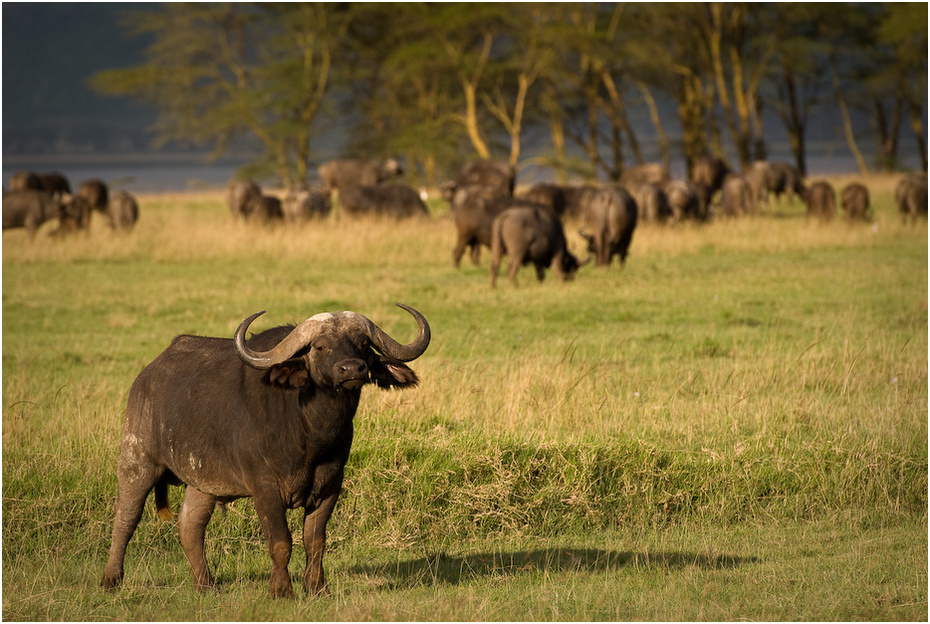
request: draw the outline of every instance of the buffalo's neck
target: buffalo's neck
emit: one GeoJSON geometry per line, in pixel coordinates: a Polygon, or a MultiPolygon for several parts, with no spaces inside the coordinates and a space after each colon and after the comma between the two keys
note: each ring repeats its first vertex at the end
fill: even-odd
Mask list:
{"type": "Polygon", "coordinates": [[[317,388],[312,392],[300,392],[300,409],[309,437],[321,451],[334,451],[338,454],[347,453],[352,440],[353,420],[360,400],[360,390],[348,390],[317,388]]]}

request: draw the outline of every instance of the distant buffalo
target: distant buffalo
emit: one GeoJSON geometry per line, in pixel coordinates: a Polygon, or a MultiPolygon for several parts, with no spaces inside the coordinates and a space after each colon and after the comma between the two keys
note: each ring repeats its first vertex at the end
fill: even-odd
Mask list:
{"type": "Polygon", "coordinates": [[[676,222],[688,219],[703,221],[707,219],[708,215],[706,203],[702,202],[700,191],[692,182],[683,180],[672,180],[664,188],[671,215],[671,221],[676,222]]]}
{"type": "Polygon", "coordinates": [[[30,239],[34,239],[37,230],[44,222],[62,218],[62,205],[59,199],[46,192],[30,189],[25,190],[3,191],[2,202],[2,229],[22,228],[26,229],[30,239]]]}
{"type": "Polygon", "coordinates": [[[499,214],[493,221],[491,236],[492,259],[490,268],[491,286],[495,287],[501,261],[504,254],[509,255],[508,274],[510,282],[516,287],[516,275],[521,266],[532,263],[535,267],[538,281],[543,281],[545,274],[545,268],[551,266],[560,280],[571,279],[579,267],[577,259],[569,252],[563,228],[558,216],[548,208],[536,205],[510,207],[499,214]]]}
{"type": "Polygon", "coordinates": [[[862,221],[867,222],[871,221],[870,206],[870,196],[867,187],[860,183],[853,182],[844,187],[840,196],[840,203],[843,210],[849,220],[854,221],[862,221]]]}
{"type": "Polygon", "coordinates": [[[484,187],[495,190],[504,195],[513,196],[515,188],[516,174],[514,167],[503,161],[478,160],[465,164],[454,179],[443,184],[442,188],[443,198],[450,201],[457,190],[467,187],[484,187]]]}
{"type": "Polygon", "coordinates": [[[11,177],[10,185],[12,190],[35,190],[44,191],[58,198],[71,193],[70,183],[64,175],[58,172],[53,172],[42,174],[31,172],[18,172],[11,177]]]}
{"type": "Polygon", "coordinates": [[[330,214],[332,206],[329,192],[319,188],[302,188],[289,191],[282,204],[282,208],[285,222],[292,223],[313,219],[325,218],[330,214]]]}
{"type": "Polygon", "coordinates": [[[138,203],[134,196],[124,190],[115,191],[109,201],[107,211],[108,225],[113,229],[119,231],[128,231],[132,229],[138,220],[139,216],[139,208],[138,203]]]}
{"type": "Polygon", "coordinates": [[[643,221],[656,223],[665,221],[670,218],[672,213],[668,202],[668,198],[662,186],[651,183],[646,183],[639,186],[634,193],[634,195],[638,210],[638,218],[643,221]]]}
{"type": "Polygon", "coordinates": [[[283,220],[283,212],[281,200],[277,197],[265,195],[261,195],[258,197],[254,197],[249,200],[245,207],[245,217],[251,221],[267,223],[283,220]]]}
{"type": "Polygon", "coordinates": [[[910,218],[913,224],[920,218],[927,218],[928,212],[928,182],[927,173],[907,174],[898,184],[895,191],[895,197],[902,217],[905,222],[910,218]]]}
{"type": "Polygon", "coordinates": [[[706,155],[698,158],[693,163],[690,176],[690,180],[698,187],[704,186],[709,192],[708,200],[718,191],[722,188],[724,178],[731,170],[724,160],[718,157],[706,155]]]}
{"type": "Polygon", "coordinates": [[[723,216],[736,217],[755,213],[757,204],[750,184],[744,177],[737,174],[730,174],[725,177],[721,190],[720,205],[720,211],[723,216]]]}
{"type": "Polygon", "coordinates": [[[77,194],[85,198],[89,203],[92,209],[96,210],[102,213],[106,213],[109,199],[109,192],[106,183],[99,179],[92,179],[82,182],[78,189],[77,194]]]}
{"type": "Polygon", "coordinates": [[[428,216],[428,211],[417,190],[406,184],[395,183],[382,185],[366,185],[350,186],[343,189],[340,195],[340,200],[342,215],[349,217],[368,216],[381,216],[399,219],[421,216],[428,216]]]}
{"type": "Polygon", "coordinates": [[[836,213],[836,199],[835,190],[829,182],[823,181],[819,181],[812,184],[806,191],[805,196],[807,206],[807,218],[814,218],[824,221],[829,221],[833,219],[836,213]]]}
{"type": "Polygon", "coordinates": [[[403,174],[404,170],[402,165],[395,159],[380,160],[338,159],[325,162],[319,168],[318,172],[324,188],[331,192],[335,191],[340,193],[350,186],[373,186],[389,179],[403,174]]]}
{"type": "Polygon", "coordinates": [[[625,263],[638,217],[637,205],[630,194],[620,187],[604,187],[594,195],[583,216],[583,221],[586,231],[580,229],[579,233],[588,241],[588,250],[594,254],[596,266],[608,267],[614,255],[618,256],[622,267],[625,263]]]}
{"type": "Polygon", "coordinates": [[[254,200],[262,197],[262,191],[259,185],[251,180],[231,180],[227,187],[227,204],[233,218],[245,217],[247,213],[247,206],[254,200]]]}
{"type": "Polygon", "coordinates": [[[528,205],[536,205],[525,200],[515,200],[503,190],[495,186],[469,185],[456,189],[450,200],[451,214],[456,231],[456,241],[453,253],[454,266],[458,268],[466,248],[470,248],[472,263],[478,264],[481,245],[491,247],[491,228],[494,218],[509,206],[523,202],[528,205]]]}
{"type": "Polygon", "coordinates": [[[647,163],[626,168],[621,175],[619,180],[619,184],[634,194],[642,185],[654,185],[661,186],[666,184],[671,178],[668,170],[662,165],[658,163],[647,163]]]}

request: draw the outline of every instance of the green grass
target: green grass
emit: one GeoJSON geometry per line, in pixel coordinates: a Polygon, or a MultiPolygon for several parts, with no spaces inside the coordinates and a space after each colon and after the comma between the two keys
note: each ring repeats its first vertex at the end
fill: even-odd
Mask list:
{"type": "MultiPolygon", "coordinates": [[[[441,203],[427,222],[329,221],[298,228],[258,229],[231,221],[218,193],[142,197],[142,221],[130,236],[114,236],[97,220],[90,234],[62,241],[11,231],[3,235],[3,618],[9,620],[241,620],[701,620],[922,620],[927,618],[927,229],[902,225],[892,201],[893,179],[870,180],[876,217],[874,225],[807,224],[798,205],[778,204],[770,215],[701,226],[639,227],[626,269],[584,267],[573,282],[536,282],[529,267],[520,271],[520,288],[489,288],[486,249],[480,266],[451,267],[453,230],[441,203]],[[128,549],[125,587],[113,594],[97,589],[108,547],[122,411],[133,377],[179,333],[230,336],[244,316],[267,308],[256,329],[298,320],[324,310],[352,309],[367,315],[403,342],[416,330],[396,300],[417,307],[430,320],[434,342],[413,365],[423,382],[415,391],[363,393],[345,490],[330,524],[326,563],[331,597],[280,603],[267,599],[269,561],[251,501],[238,501],[208,527],[208,555],[221,590],[203,595],[195,593],[176,529],[146,514],[128,549]]],[[[295,577],[304,564],[296,511],[290,518],[297,539],[291,569],[295,577]]],[[[581,239],[568,227],[569,241],[580,253],[581,239]]]]}

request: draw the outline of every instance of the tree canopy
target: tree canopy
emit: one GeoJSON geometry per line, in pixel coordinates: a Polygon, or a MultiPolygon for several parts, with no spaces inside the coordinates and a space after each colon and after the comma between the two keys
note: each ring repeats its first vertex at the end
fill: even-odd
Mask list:
{"type": "Polygon", "coordinates": [[[319,154],[314,144],[322,129],[335,124],[348,129],[348,154],[401,156],[430,184],[467,158],[498,158],[516,165],[527,165],[526,144],[536,145],[535,162],[591,177],[619,178],[625,167],[644,161],[644,137],[653,137],[667,166],[673,149],[689,164],[702,154],[735,155],[737,169],[767,155],[765,110],[771,110],[786,132],[797,166],[806,170],[806,135],[812,110],[835,113],[861,168],[873,166],[888,170],[896,168],[902,130],[908,125],[927,168],[924,122],[927,104],[927,4],[635,3],[390,3],[186,3],[164,5],[155,12],[135,12],[126,20],[127,28],[153,38],[142,65],[96,73],[91,82],[100,92],[143,99],[159,108],[156,137],[207,146],[217,155],[243,143],[255,151],[252,172],[273,173],[289,186],[305,182],[319,154]],[[850,115],[857,112],[869,117],[878,151],[868,164],[851,129],[850,115]],[[630,122],[648,116],[649,125],[630,122]]]}

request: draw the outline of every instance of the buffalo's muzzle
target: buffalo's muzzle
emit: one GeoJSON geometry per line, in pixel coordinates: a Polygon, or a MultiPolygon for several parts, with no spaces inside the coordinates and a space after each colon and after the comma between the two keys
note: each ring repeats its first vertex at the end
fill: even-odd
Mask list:
{"type": "Polygon", "coordinates": [[[369,381],[369,370],[367,365],[363,360],[353,358],[340,361],[334,365],[333,372],[334,381],[336,386],[349,389],[356,389],[361,387],[369,381]]]}

